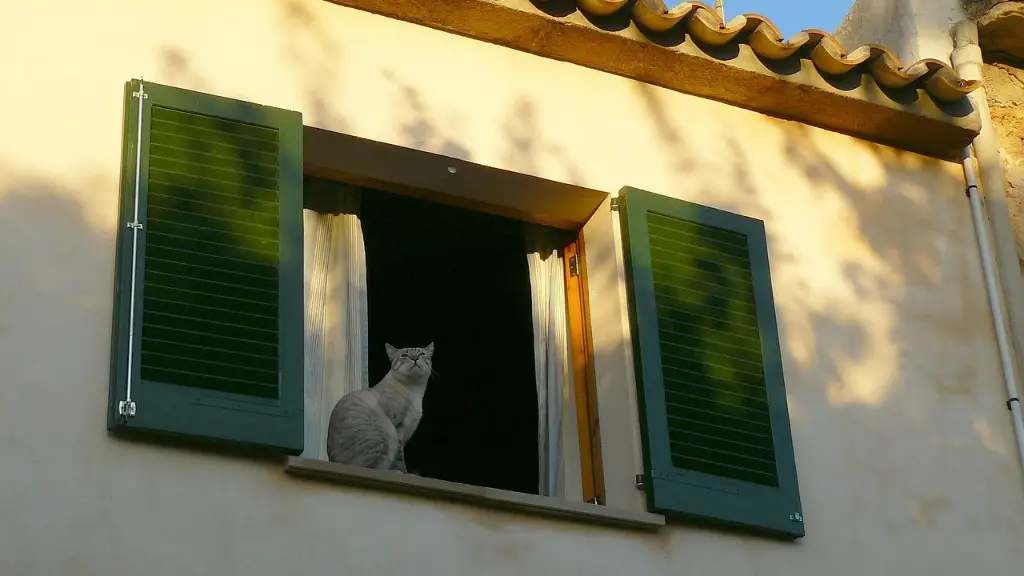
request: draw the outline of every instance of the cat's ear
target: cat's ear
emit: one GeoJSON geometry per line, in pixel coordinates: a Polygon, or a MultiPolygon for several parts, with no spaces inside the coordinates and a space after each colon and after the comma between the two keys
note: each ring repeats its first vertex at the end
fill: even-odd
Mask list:
{"type": "Polygon", "coordinates": [[[385,343],[386,350],[389,360],[393,361],[396,353],[397,349],[388,343],[385,343]]]}
{"type": "Polygon", "coordinates": [[[432,342],[424,349],[427,354],[428,357],[432,357],[434,352],[434,343],[432,342]]]}

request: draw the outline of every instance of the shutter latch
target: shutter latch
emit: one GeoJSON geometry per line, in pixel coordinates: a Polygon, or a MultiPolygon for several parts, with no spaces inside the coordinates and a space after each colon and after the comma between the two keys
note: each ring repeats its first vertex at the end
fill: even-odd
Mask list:
{"type": "Polygon", "coordinates": [[[121,416],[126,417],[134,417],[136,414],[136,405],[135,401],[131,400],[121,400],[118,405],[118,411],[121,416]]]}
{"type": "Polygon", "coordinates": [[[644,478],[643,474],[636,474],[635,477],[635,484],[638,489],[644,489],[645,485],[644,482],[644,478]]]}
{"type": "Polygon", "coordinates": [[[800,512],[796,512],[796,513],[790,515],[789,518],[792,521],[797,523],[801,523],[803,522],[803,518],[801,513],[800,512]]]}

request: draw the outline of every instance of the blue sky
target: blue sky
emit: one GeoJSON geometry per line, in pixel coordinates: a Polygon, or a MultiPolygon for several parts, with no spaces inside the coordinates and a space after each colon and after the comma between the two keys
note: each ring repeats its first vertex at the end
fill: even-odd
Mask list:
{"type": "MultiPolygon", "coordinates": [[[[772,20],[787,38],[805,29],[815,28],[833,32],[855,0],[723,0],[727,20],[741,13],[758,13],[772,20]]],[[[679,4],[682,0],[667,0],[666,4],[671,6],[679,4]]],[[[714,0],[703,0],[706,4],[714,6],[714,0]]]]}

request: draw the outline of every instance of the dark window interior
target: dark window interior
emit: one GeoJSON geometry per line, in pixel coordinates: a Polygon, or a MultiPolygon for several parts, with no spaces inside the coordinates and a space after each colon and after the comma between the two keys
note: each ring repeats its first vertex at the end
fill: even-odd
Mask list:
{"type": "Polygon", "coordinates": [[[537,494],[538,488],[536,391],[534,369],[531,300],[523,222],[375,190],[363,190],[360,214],[366,251],[369,318],[369,378],[372,386],[390,369],[384,342],[398,347],[435,345],[434,376],[428,385],[421,424],[405,450],[409,470],[426,477],[537,494]]]}

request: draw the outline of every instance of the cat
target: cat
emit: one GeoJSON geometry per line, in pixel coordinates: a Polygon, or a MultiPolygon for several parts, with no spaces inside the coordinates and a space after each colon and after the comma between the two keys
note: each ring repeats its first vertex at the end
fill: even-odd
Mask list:
{"type": "Polygon", "coordinates": [[[431,372],[434,342],[423,348],[407,348],[397,349],[389,344],[385,345],[391,368],[375,387],[345,394],[336,404],[330,416],[327,437],[328,461],[379,469],[392,470],[403,474],[407,473],[404,448],[416,430],[423,415],[423,399],[431,372]]]}

